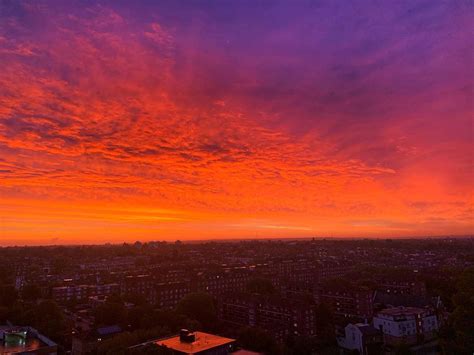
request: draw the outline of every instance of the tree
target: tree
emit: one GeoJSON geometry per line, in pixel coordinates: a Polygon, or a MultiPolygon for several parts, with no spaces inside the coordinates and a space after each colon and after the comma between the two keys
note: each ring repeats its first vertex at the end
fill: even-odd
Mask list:
{"type": "Polygon", "coordinates": [[[138,306],[133,308],[128,311],[127,318],[127,324],[130,325],[132,329],[144,328],[148,328],[160,324],[156,324],[156,316],[154,311],[151,306],[146,305],[144,306],[138,306]]]}
{"type": "MultiPolygon", "coordinates": [[[[168,329],[160,327],[149,329],[131,332],[123,332],[109,339],[102,341],[97,350],[98,355],[105,354],[116,355],[133,353],[134,354],[141,354],[141,347],[136,349],[132,352],[127,350],[129,347],[162,337],[170,334],[168,329]]],[[[146,350],[152,350],[147,347],[146,350]]]]}
{"type": "Polygon", "coordinates": [[[116,299],[107,299],[107,301],[96,308],[95,315],[95,320],[97,325],[104,325],[123,324],[126,319],[126,310],[124,306],[123,302],[116,299]]]}
{"type": "Polygon", "coordinates": [[[9,307],[10,307],[16,302],[17,298],[17,292],[14,287],[13,285],[7,284],[5,285],[0,285],[0,306],[9,307]]]}
{"type": "Polygon", "coordinates": [[[126,349],[131,346],[139,343],[139,339],[136,333],[124,332],[105,340],[100,343],[97,350],[97,354],[101,355],[104,354],[109,354],[126,355],[126,349]]]}
{"type": "Polygon", "coordinates": [[[36,301],[41,295],[41,290],[39,286],[35,284],[27,284],[22,288],[21,293],[22,299],[26,301],[36,301]]]}
{"type": "Polygon", "coordinates": [[[300,336],[289,336],[286,341],[285,345],[288,347],[285,352],[285,354],[298,355],[311,355],[316,346],[314,339],[308,337],[300,336]]]}
{"type": "Polygon", "coordinates": [[[332,343],[335,339],[335,335],[334,316],[332,308],[328,304],[324,303],[320,303],[315,310],[315,322],[317,334],[318,338],[322,340],[323,343],[332,343]]]}
{"type": "Polygon", "coordinates": [[[23,317],[43,334],[55,340],[59,339],[62,337],[65,326],[64,316],[59,306],[52,300],[45,300],[30,308],[26,309],[23,317]]]}
{"type": "Polygon", "coordinates": [[[454,344],[450,344],[449,347],[455,350],[456,353],[463,354],[472,354],[474,351],[474,268],[471,267],[463,272],[459,278],[457,284],[457,292],[454,297],[453,300],[455,307],[451,320],[454,333],[454,344]]]}
{"type": "Polygon", "coordinates": [[[59,274],[70,268],[71,264],[71,260],[63,255],[60,255],[55,257],[52,261],[53,272],[57,274],[59,274]]]}
{"type": "Polygon", "coordinates": [[[202,324],[204,328],[208,329],[213,328],[217,319],[217,312],[214,300],[209,294],[203,293],[193,293],[189,294],[180,301],[177,307],[177,312],[189,318],[197,321],[202,324]]]}
{"type": "Polygon", "coordinates": [[[8,307],[0,306],[0,324],[4,324],[9,318],[10,313],[10,309],[8,307]]]}

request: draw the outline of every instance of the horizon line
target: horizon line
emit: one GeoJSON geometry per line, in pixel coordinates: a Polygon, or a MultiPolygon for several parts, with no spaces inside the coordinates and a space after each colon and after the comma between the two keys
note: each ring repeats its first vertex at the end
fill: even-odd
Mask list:
{"type": "Polygon", "coordinates": [[[280,237],[236,238],[220,238],[198,239],[192,239],[184,240],[180,239],[168,240],[148,240],[146,241],[138,240],[131,242],[124,241],[122,242],[85,243],[75,243],[63,244],[59,243],[43,244],[22,244],[0,245],[0,249],[7,248],[19,248],[52,247],[69,247],[92,246],[118,246],[126,244],[131,245],[138,243],[144,244],[151,243],[166,243],[173,244],[179,241],[180,243],[187,244],[202,244],[212,242],[220,242],[224,243],[241,242],[275,241],[320,241],[324,240],[341,241],[370,240],[430,240],[435,239],[439,240],[446,239],[473,239],[474,235],[433,235],[431,236],[381,236],[375,237],[371,236],[361,237],[363,236],[351,237],[320,236],[314,237],[280,237]]]}

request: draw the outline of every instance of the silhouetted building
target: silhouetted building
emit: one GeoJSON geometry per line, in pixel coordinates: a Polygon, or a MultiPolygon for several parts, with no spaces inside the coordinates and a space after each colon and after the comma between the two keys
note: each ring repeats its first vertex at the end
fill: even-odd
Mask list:
{"type": "Polygon", "coordinates": [[[361,289],[352,289],[344,290],[340,290],[328,290],[322,291],[319,298],[320,302],[325,303],[331,306],[333,310],[338,322],[342,324],[347,321],[352,321],[354,320],[362,322],[367,322],[373,317],[373,302],[374,292],[369,290],[361,289]]]}
{"type": "Polygon", "coordinates": [[[220,318],[226,322],[233,325],[257,327],[268,331],[278,339],[284,339],[287,335],[298,336],[306,336],[311,337],[315,336],[315,314],[314,305],[308,302],[299,302],[295,300],[289,300],[274,296],[266,296],[247,294],[229,295],[220,299],[219,312],[220,318]]]}
{"type": "Polygon", "coordinates": [[[167,282],[156,284],[152,292],[151,303],[155,304],[161,308],[168,309],[174,309],[181,299],[191,292],[191,287],[190,289],[189,283],[183,282],[167,282]]]}
{"type": "Polygon", "coordinates": [[[123,280],[120,286],[122,294],[127,295],[140,295],[144,297],[147,301],[153,304],[156,301],[155,296],[155,284],[153,278],[149,275],[127,275],[123,280]]]}
{"type": "Polygon", "coordinates": [[[119,285],[115,283],[110,284],[86,285],[52,287],[52,296],[55,301],[59,303],[62,303],[70,301],[81,301],[88,300],[89,297],[99,296],[100,297],[107,296],[116,293],[120,291],[119,285]]]}

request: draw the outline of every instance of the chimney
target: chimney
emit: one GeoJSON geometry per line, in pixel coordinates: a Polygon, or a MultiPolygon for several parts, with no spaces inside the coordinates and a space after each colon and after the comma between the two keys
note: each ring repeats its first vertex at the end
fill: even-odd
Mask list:
{"type": "Polygon", "coordinates": [[[186,329],[182,329],[181,328],[179,338],[180,336],[180,342],[191,343],[195,341],[195,334],[186,329]]]}

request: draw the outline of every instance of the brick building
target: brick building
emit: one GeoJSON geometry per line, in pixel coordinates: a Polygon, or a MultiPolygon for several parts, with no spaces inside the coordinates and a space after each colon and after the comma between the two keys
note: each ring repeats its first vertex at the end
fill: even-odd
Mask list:
{"type": "Polygon", "coordinates": [[[279,297],[275,297],[247,294],[234,295],[223,296],[219,302],[219,316],[221,320],[238,327],[248,326],[261,328],[270,332],[278,339],[284,339],[287,335],[300,336],[306,336],[311,337],[316,335],[315,330],[315,306],[311,303],[284,299],[279,297]]]}

